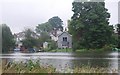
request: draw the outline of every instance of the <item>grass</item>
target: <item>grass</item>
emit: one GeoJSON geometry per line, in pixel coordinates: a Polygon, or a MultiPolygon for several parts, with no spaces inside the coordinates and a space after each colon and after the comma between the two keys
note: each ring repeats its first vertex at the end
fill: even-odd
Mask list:
{"type": "MultiPolygon", "coordinates": [[[[34,62],[33,63],[30,59],[28,62],[29,63],[24,63],[22,62],[18,63],[12,62],[14,63],[7,63],[3,68],[3,73],[109,73],[109,70],[107,68],[101,67],[93,67],[88,65],[84,66],[86,65],[83,65],[79,67],[77,66],[73,68],[71,68],[68,66],[62,70],[60,69],[59,71],[51,65],[49,65],[43,66],[38,63],[40,61],[34,62]]],[[[111,73],[117,73],[118,72],[117,69],[110,69],[111,73]]]]}
{"type": "Polygon", "coordinates": [[[0,75],[2,74],[2,64],[0,60],[0,75]]]}
{"type": "MultiPolygon", "coordinates": [[[[69,49],[59,49],[51,50],[48,52],[73,52],[73,50],[68,48],[69,49]]],[[[97,51],[95,50],[90,50],[84,49],[80,49],[75,51],[76,52],[86,52],[97,51]]]]}
{"type": "Polygon", "coordinates": [[[56,49],[55,50],[51,50],[48,52],[73,52],[72,49],[56,49]]]}
{"type": "MultiPolygon", "coordinates": [[[[79,49],[74,52],[79,53],[83,53],[90,52],[88,53],[93,52],[97,52],[95,53],[100,52],[108,52],[110,51],[106,51],[101,49],[88,49],[90,50],[84,49],[79,49]]],[[[58,49],[50,50],[47,52],[73,52],[73,50],[68,48],[69,49],[58,49]]]]}
{"type": "Polygon", "coordinates": [[[12,62],[14,63],[7,63],[3,68],[3,73],[54,73],[55,71],[54,70],[56,69],[51,66],[41,66],[37,63],[39,62],[34,63],[30,60],[29,59],[28,63],[21,63],[23,62],[17,63],[12,62]]]}

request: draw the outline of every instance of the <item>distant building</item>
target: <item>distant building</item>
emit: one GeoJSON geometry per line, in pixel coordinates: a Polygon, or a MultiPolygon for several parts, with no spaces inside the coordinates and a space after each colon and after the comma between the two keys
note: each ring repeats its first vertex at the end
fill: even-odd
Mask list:
{"type": "MultiPolygon", "coordinates": [[[[52,40],[54,40],[57,44],[58,48],[72,48],[72,35],[71,35],[66,31],[64,31],[64,32],[59,29],[58,30],[54,29],[55,30],[52,30],[49,34],[52,40]]],[[[19,47],[23,45],[22,42],[23,39],[24,41],[25,37],[25,33],[24,32],[21,32],[14,34],[14,37],[16,41],[16,45],[20,46],[19,47]]],[[[45,42],[42,44],[43,48],[47,48],[49,43],[47,42],[45,42]]],[[[41,36],[39,35],[38,35],[35,33],[31,35],[31,37],[38,38],[41,36]]]]}
{"type": "Polygon", "coordinates": [[[71,35],[66,31],[62,32],[64,31],[58,30],[53,30],[50,34],[52,40],[56,41],[58,48],[72,48],[72,35],[71,35]]]}
{"type": "Polygon", "coordinates": [[[72,37],[69,33],[65,31],[66,32],[64,32],[58,36],[58,42],[57,40],[58,48],[72,48],[72,37]]]}
{"type": "Polygon", "coordinates": [[[43,44],[43,48],[48,48],[48,42],[44,42],[43,44]]]}
{"type": "MultiPolygon", "coordinates": [[[[14,38],[16,42],[16,46],[17,44],[19,48],[21,46],[24,44],[22,44],[22,40],[25,39],[25,32],[20,32],[15,34],[14,33],[14,38]]],[[[31,37],[38,38],[40,37],[35,33],[34,32],[31,36],[31,37]]]]}
{"type": "Polygon", "coordinates": [[[52,40],[57,41],[58,40],[58,36],[62,33],[64,33],[60,30],[53,30],[49,33],[52,40]]]}
{"type": "Polygon", "coordinates": [[[19,46],[18,47],[22,46],[22,42],[21,42],[24,38],[25,40],[25,33],[24,32],[21,32],[14,34],[14,38],[16,42],[15,44],[19,46]]]}

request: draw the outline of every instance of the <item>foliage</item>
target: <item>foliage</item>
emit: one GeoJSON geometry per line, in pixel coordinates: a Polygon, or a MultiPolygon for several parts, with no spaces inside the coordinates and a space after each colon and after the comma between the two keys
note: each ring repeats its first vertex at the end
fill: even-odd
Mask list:
{"type": "Polygon", "coordinates": [[[55,68],[54,68],[51,66],[46,66],[48,67],[41,66],[38,62],[38,61],[34,63],[33,61],[29,60],[28,63],[22,63],[24,62],[18,63],[13,62],[7,69],[6,66],[8,65],[4,66],[3,73],[22,73],[20,75],[24,74],[23,75],[25,74],[23,73],[54,73],[55,72],[55,68]]]}
{"type": "Polygon", "coordinates": [[[72,68],[71,69],[67,63],[65,68],[60,67],[59,70],[58,70],[51,65],[46,64],[46,66],[40,65],[39,63],[41,62],[38,61],[34,63],[33,61],[29,60],[28,63],[22,63],[24,62],[18,63],[12,63],[8,68],[6,64],[6,66],[3,66],[3,73],[19,73],[20,75],[24,75],[24,73],[43,73],[41,74],[46,73],[46,75],[53,73],[58,73],[58,75],[60,74],[61,75],[61,73],[92,73],[88,75],[93,75],[94,72],[95,74],[96,75],[105,75],[110,72],[113,73],[118,73],[118,70],[117,69],[113,69],[111,68],[108,70],[109,69],[103,66],[104,67],[96,67],[98,66],[94,67],[90,66],[89,64],[87,65],[82,64],[78,67],[79,66],[76,66],[72,68]]]}
{"type": "Polygon", "coordinates": [[[50,35],[48,33],[44,32],[42,32],[40,38],[43,42],[51,40],[50,39],[50,35]]]}
{"type": "Polygon", "coordinates": [[[57,43],[53,40],[49,40],[49,47],[48,45],[49,50],[52,50],[57,48],[57,43]]]}
{"type": "Polygon", "coordinates": [[[67,48],[65,49],[55,49],[48,51],[51,52],[73,52],[72,49],[67,48]]]}
{"type": "Polygon", "coordinates": [[[38,25],[37,27],[36,25],[36,29],[35,29],[38,34],[40,34],[40,36],[38,40],[39,42],[39,44],[41,47],[44,42],[49,42],[49,50],[54,49],[56,49],[57,45],[56,47],[56,42],[52,40],[51,41],[50,32],[54,31],[52,30],[56,30],[60,29],[62,32],[63,29],[62,24],[63,26],[63,21],[57,16],[55,16],[51,18],[48,20],[49,21],[38,25]]]}
{"type": "Polygon", "coordinates": [[[118,47],[120,50],[120,24],[117,24],[117,28],[118,40],[118,47]]]}
{"type": "Polygon", "coordinates": [[[49,34],[46,32],[42,32],[39,38],[38,39],[38,45],[42,47],[44,42],[47,42],[51,39],[49,34]]]}
{"type": "Polygon", "coordinates": [[[63,26],[61,25],[63,25],[63,21],[57,16],[55,16],[51,18],[48,20],[49,21],[41,24],[37,24],[39,25],[35,27],[37,28],[35,29],[37,33],[41,34],[43,32],[47,32],[48,33],[55,29],[58,29],[56,30],[61,29],[61,32],[63,30],[63,26]]]}
{"type": "Polygon", "coordinates": [[[110,45],[106,45],[101,49],[104,51],[109,51],[113,49],[114,47],[115,49],[115,46],[111,44],[110,45]]]}
{"type": "Polygon", "coordinates": [[[103,2],[73,2],[73,6],[72,10],[74,13],[70,21],[68,26],[69,30],[69,31],[72,35],[73,41],[73,46],[74,50],[81,48],[85,48],[90,49],[90,48],[94,49],[97,48],[101,48],[105,46],[106,44],[110,44],[113,42],[111,42],[113,31],[113,26],[109,26],[109,22],[108,21],[110,17],[110,14],[106,11],[108,11],[105,7],[105,3],[103,2]]]}
{"type": "Polygon", "coordinates": [[[37,45],[37,37],[39,37],[35,34],[37,33],[34,33],[31,29],[27,29],[24,31],[25,35],[25,39],[22,40],[24,46],[28,48],[31,48],[37,45]]]}
{"type": "Polygon", "coordinates": [[[52,26],[49,22],[45,22],[47,23],[38,24],[38,26],[36,26],[36,31],[37,33],[48,32],[52,31],[53,27],[52,26]]]}
{"type": "Polygon", "coordinates": [[[12,34],[11,30],[10,29],[6,24],[3,24],[1,25],[2,29],[2,52],[5,53],[9,51],[11,47],[12,48],[13,48],[15,44],[14,37],[12,34]]]}
{"type": "Polygon", "coordinates": [[[53,26],[51,27],[53,27],[57,29],[57,30],[60,29],[62,30],[60,31],[63,31],[63,27],[62,24],[63,26],[63,21],[57,16],[55,16],[51,18],[47,21],[53,26]]]}
{"type": "Polygon", "coordinates": [[[111,44],[114,45],[114,48],[119,46],[118,43],[119,42],[118,35],[115,33],[113,33],[111,41],[111,44]]]}

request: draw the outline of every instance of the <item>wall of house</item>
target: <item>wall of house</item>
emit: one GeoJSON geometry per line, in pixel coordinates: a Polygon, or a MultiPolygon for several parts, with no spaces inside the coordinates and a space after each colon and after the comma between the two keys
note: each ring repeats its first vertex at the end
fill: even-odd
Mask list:
{"type": "Polygon", "coordinates": [[[56,36],[51,35],[51,39],[55,41],[59,40],[58,39],[58,37],[54,37],[56,36]]]}
{"type": "Polygon", "coordinates": [[[58,37],[58,42],[57,40],[58,46],[58,48],[66,48],[66,46],[62,46],[63,38],[63,37],[67,37],[67,41],[69,42],[69,48],[72,48],[72,38],[68,33],[64,33],[58,37]]]}

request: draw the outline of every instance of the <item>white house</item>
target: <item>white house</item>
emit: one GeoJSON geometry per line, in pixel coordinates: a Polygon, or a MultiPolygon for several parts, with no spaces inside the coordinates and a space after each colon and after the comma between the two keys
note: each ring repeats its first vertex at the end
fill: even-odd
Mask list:
{"type": "Polygon", "coordinates": [[[50,36],[52,40],[57,41],[58,40],[58,36],[63,33],[61,30],[54,30],[50,32],[50,36]]]}
{"type": "MultiPolygon", "coordinates": [[[[14,34],[14,38],[16,42],[16,43],[19,47],[22,46],[22,40],[25,39],[25,32],[21,32],[14,34]]],[[[38,35],[35,33],[31,35],[31,37],[38,38],[39,38],[39,35],[38,35]]]]}
{"type": "Polygon", "coordinates": [[[53,31],[50,33],[51,39],[57,42],[58,49],[59,48],[72,48],[72,35],[71,35],[66,31],[63,32],[59,30],[54,30],[56,31],[53,31]]]}
{"type": "Polygon", "coordinates": [[[14,34],[14,38],[16,42],[16,43],[18,46],[18,47],[22,46],[22,42],[21,42],[24,38],[25,40],[25,33],[24,32],[21,32],[14,34]]]}
{"type": "MultiPolygon", "coordinates": [[[[64,31],[58,30],[54,30],[50,32],[49,35],[50,35],[52,40],[56,41],[58,48],[72,48],[72,36],[66,31],[62,32],[64,31]]],[[[14,37],[16,41],[16,43],[19,47],[22,46],[22,40],[25,39],[25,33],[23,32],[19,32],[21,33],[14,34],[14,37]]],[[[48,45],[48,43],[46,42],[43,43],[43,48],[46,48],[48,45]]],[[[34,34],[30,35],[35,38],[39,38],[39,35],[34,34]]]]}
{"type": "Polygon", "coordinates": [[[58,42],[57,40],[58,48],[72,48],[72,35],[71,35],[67,32],[66,31],[64,32],[58,36],[58,42]]]}

